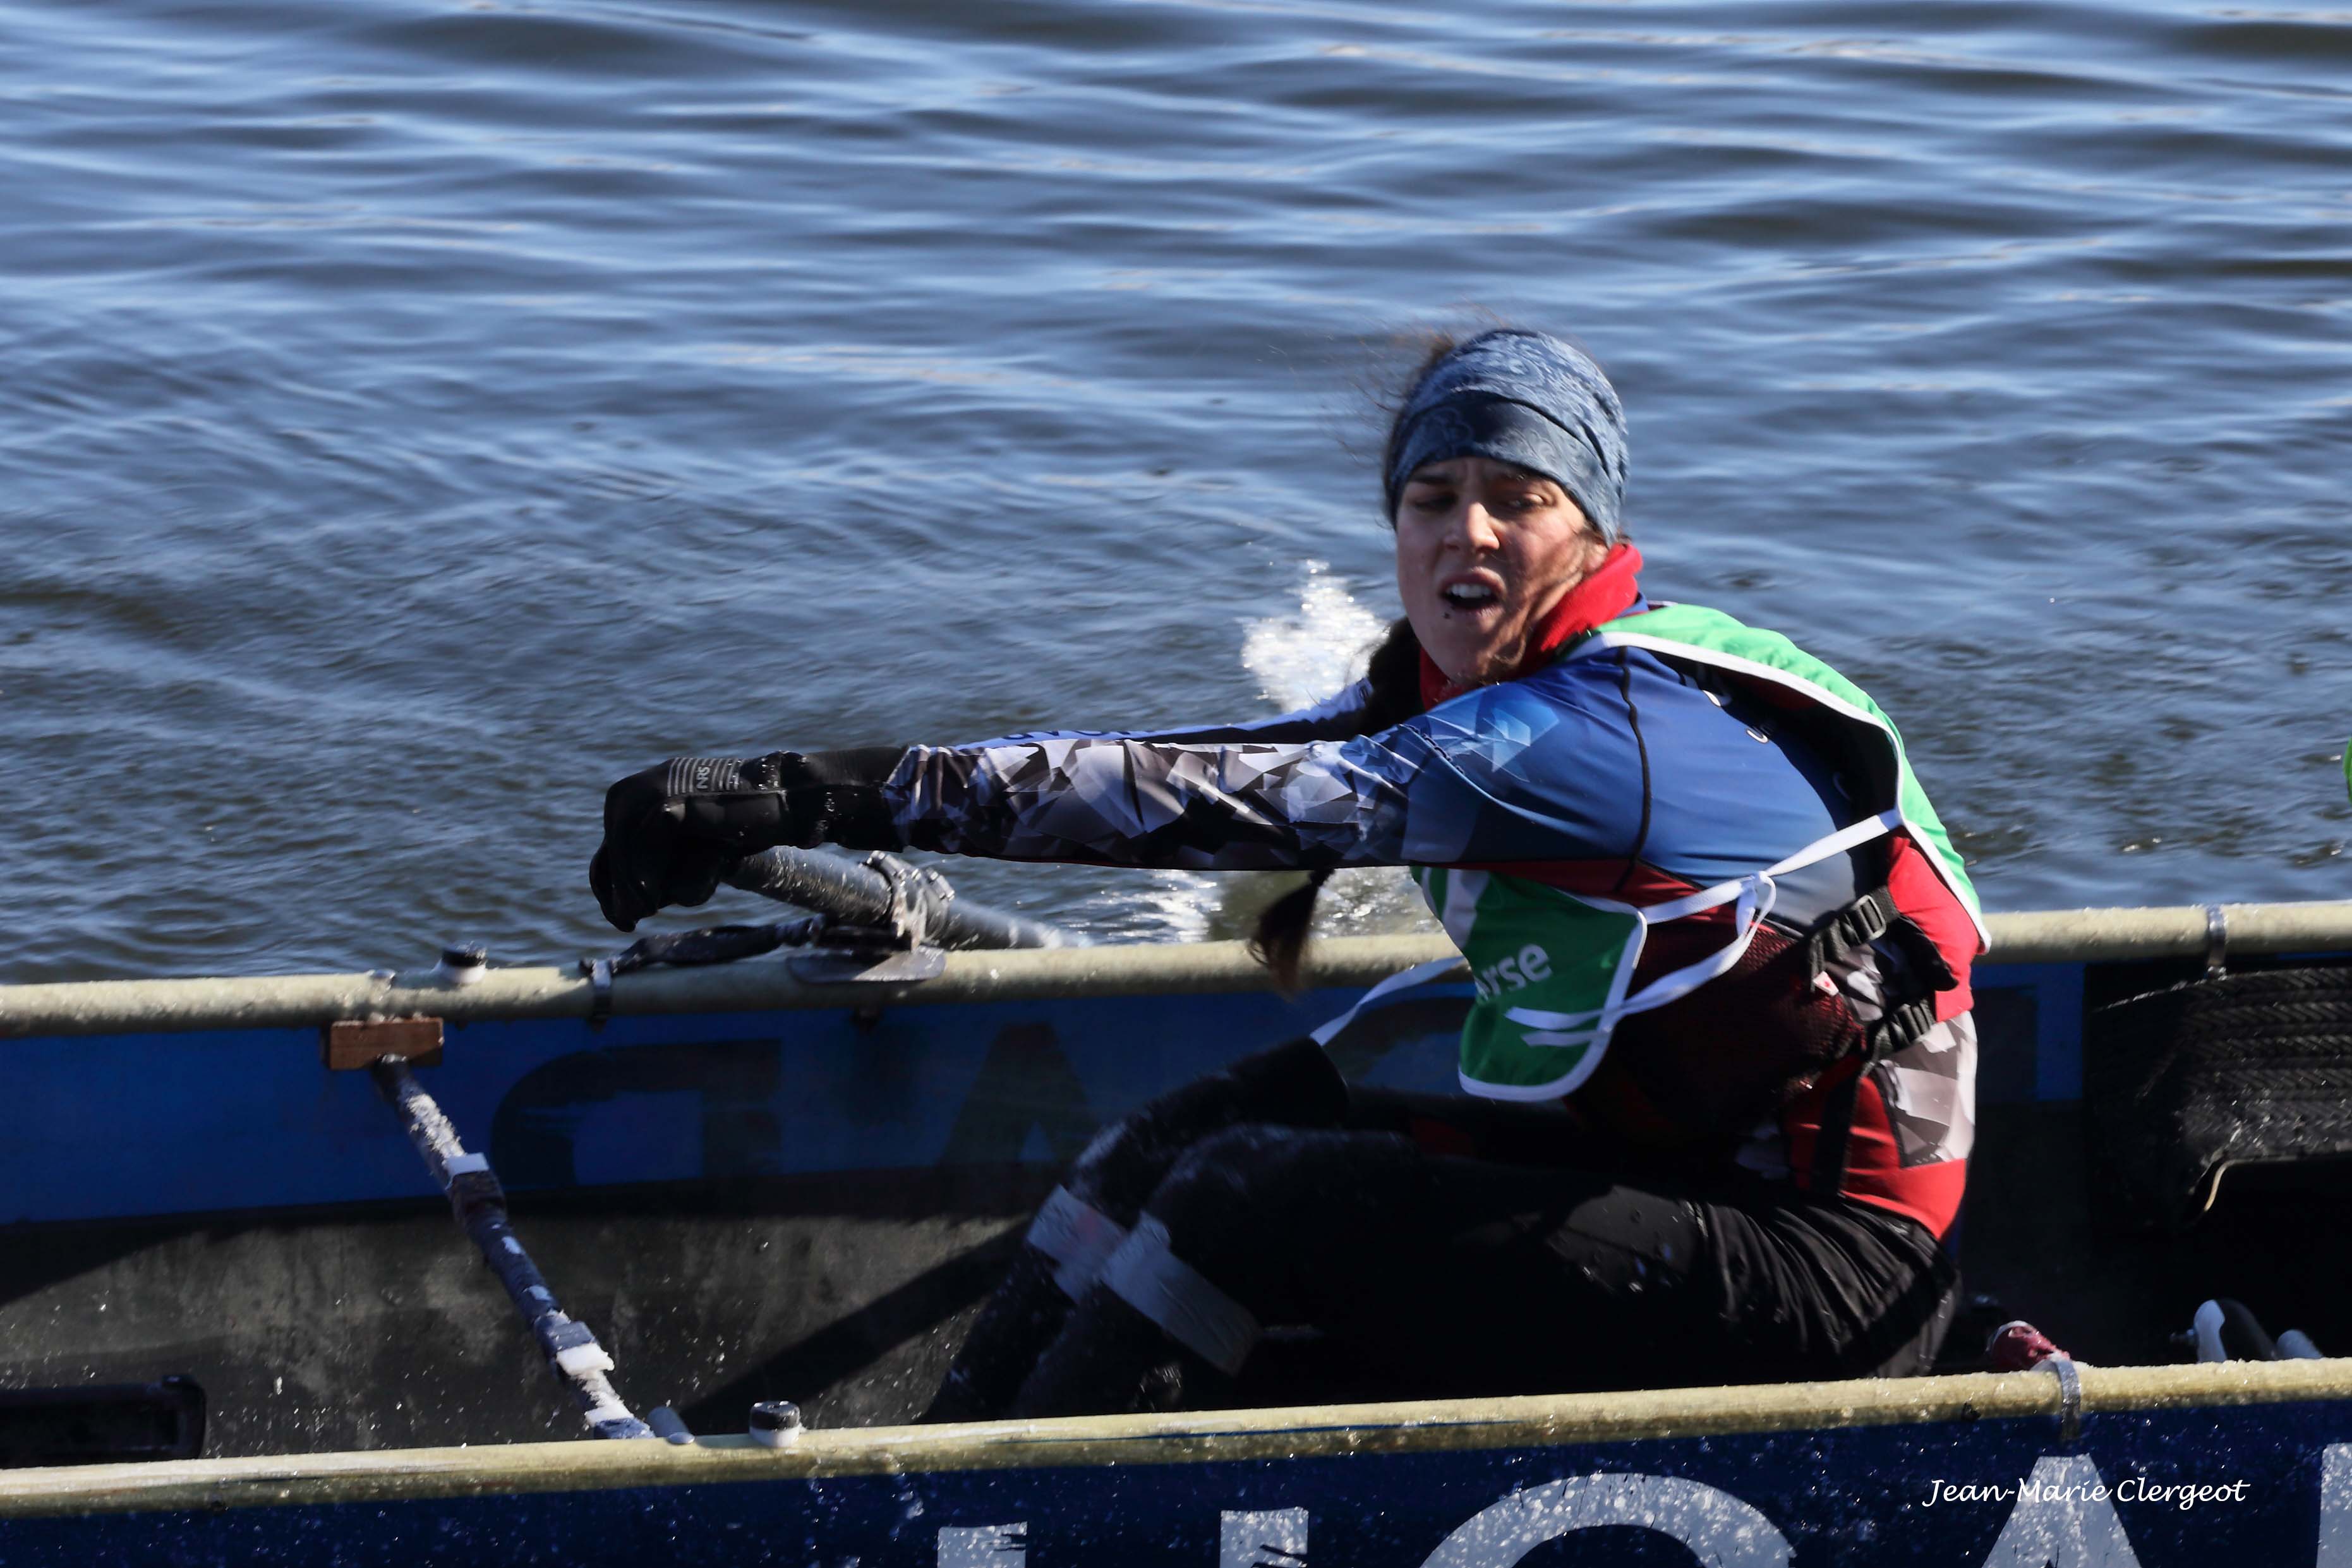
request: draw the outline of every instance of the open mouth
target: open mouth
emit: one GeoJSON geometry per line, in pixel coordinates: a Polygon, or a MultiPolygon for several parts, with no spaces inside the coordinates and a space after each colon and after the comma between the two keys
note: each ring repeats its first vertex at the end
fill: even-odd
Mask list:
{"type": "Polygon", "coordinates": [[[1450,607],[1473,612],[1496,605],[1501,600],[1500,591],[1490,584],[1475,582],[1452,584],[1441,590],[1441,596],[1450,607]]]}

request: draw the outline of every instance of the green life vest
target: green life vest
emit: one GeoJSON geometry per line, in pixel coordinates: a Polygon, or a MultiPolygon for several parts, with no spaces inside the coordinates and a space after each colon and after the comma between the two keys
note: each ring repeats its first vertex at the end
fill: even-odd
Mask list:
{"type": "MultiPolygon", "coordinates": [[[[1850,730],[1856,755],[1871,758],[1865,816],[1769,867],[1661,904],[1642,907],[1496,872],[1419,866],[1412,874],[1449,935],[1469,963],[1477,994],[1461,1038],[1460,1078],[1465,1090],[1489,1098],[1534,1100],[1571,1093],[1596,1069],[1621,1019],[1675,1001],[1736,965],[1773,905],[1776,877],[1896,831],[1916,842],[1977,923],[1980,951],[1986,939],[1975,894],[1947,832],[1913,773],[1894,724],[1861,689],[1777,633],[1752,628],[1720,612],[1695,605],[1670,605],[1604,624],[1561,651],[1560,659],[1592,658],[1619,647],[1644,648],[1670,663],[1719,670],[1738,683],[1761,684],[1796,694],[1850,730]],[[1733,939],[1711,956],[1630,990],[1648,928],[1725,906],[1735,905],[1733,939]]],[[[1369,994],[1359,1005],[1454,967],[1448,960],[1395,976],[1369,994]]],[[[1327,1040],[1353,1016],[1354,1009],[1316,1033],[1327,1040]]]]}

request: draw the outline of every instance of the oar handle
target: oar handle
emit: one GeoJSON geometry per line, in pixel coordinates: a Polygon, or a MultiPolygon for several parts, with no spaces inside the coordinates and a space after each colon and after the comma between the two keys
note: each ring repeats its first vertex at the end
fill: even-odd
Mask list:
{"type": "MultiPolygon", "coordinates": [[[[830,917],[846,925],[889,926],[897,909],[891,879],[870,866],[840,855],[792,847],[775,847],[745,858],[726,877],[730,885],[830,917]]],[[[927,941],[939,947],[953,950],[1040,948],[1087,945],[1087,938],[1056,927],[950,895],[935,905],[926,931],[927,941]]]]}

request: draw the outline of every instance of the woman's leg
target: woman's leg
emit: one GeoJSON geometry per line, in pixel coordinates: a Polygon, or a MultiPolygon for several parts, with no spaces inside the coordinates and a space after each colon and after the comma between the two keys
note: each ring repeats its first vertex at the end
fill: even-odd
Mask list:
{"type": "Polygon", "coordinates": [[[1213,1402],[1246,1361],[1266,1324],[1312,1323],[1349,1346],[1400,1394],[1538,1392],[1584,1384],[1687,1338],[1715,1308],[1700,1206],[1662,1194],[1622,1188],[1603,1175],[1432,1156],[1403,1134],[1240,1127],[1199,1143],[1177,1164],[1013,1404],[1011,1414],[1027,1416],[1134,1409],[1148,1378],[1171,1358],[1181,1368],[1188,1405],[1213,1402]]]}
{"type": "Polygon", "coordinates": [[[1269,1050],[1172,1091],[1097,1136],[1042,1209],[1005,1279],[985,1305],[923,1420],[934,1422],[982,1420],[999,1417],[1062,1327],[1072,1302],[1090,1287],[1103,1262],[1126,1237],[1142,1206],[1192,1142],[1242,1121],[1328,1127],[1338,1122],[1348,1106],[1347,1088],[1319,1046],[1303,1038],[1269,1050]]]}
{"type": "Polygon", "coordinates": [[[1738,1350],[1734,1369],[1754,1368],[1745,1381],[1918,1374],[1930,1369],[1958,1300],[1958,1271],[1939,1243],[1918,1223],[1884,1209],[1849,1198],[1818,1200],[1775,1184],[1719,1214],[1716,1223],[1738,1350]]]}
{"type": "Polygon", "coordinates": [[[1809,1202],[1764,1185],[1708,1203],[1594,1173],[1431,1155],[1405,1135],[1243,1126],[1197,1143],[1171,1173],[1012,1404],[1010,1414],[1029,1416],[1133,1409],[1155,1372],[1173,1360],[1186,1381],[1186,1404],[1213,1403],[1246,1361],[1266,1324],[1311,1323],[1352,1350],[1396,1397],[1518,1394],[1861,1374],[1877,1366],[1881,1343],[1910,1331],[1936,1294],[1934,1242],[1907,1222],[1809,1202]]]}

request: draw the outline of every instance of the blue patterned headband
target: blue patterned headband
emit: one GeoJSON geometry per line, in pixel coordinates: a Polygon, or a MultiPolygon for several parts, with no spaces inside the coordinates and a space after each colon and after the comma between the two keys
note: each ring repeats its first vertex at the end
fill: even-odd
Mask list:
{"type": "Polygon", "coordinates": [[[1622,538],[1622,509],[1627,471],[1627,430],[1621,403],[1602,371],[1588,354],[1546,333],[1503,328],[1483,333],[1458,346],[1427,372],[1411,393],[1390,447],[1385,486],[1391,517],[1410,474],[1426,463],[1465,456],[1483,456],[1528,468],[1562,484],[1608,542],[1622,538]]]}

